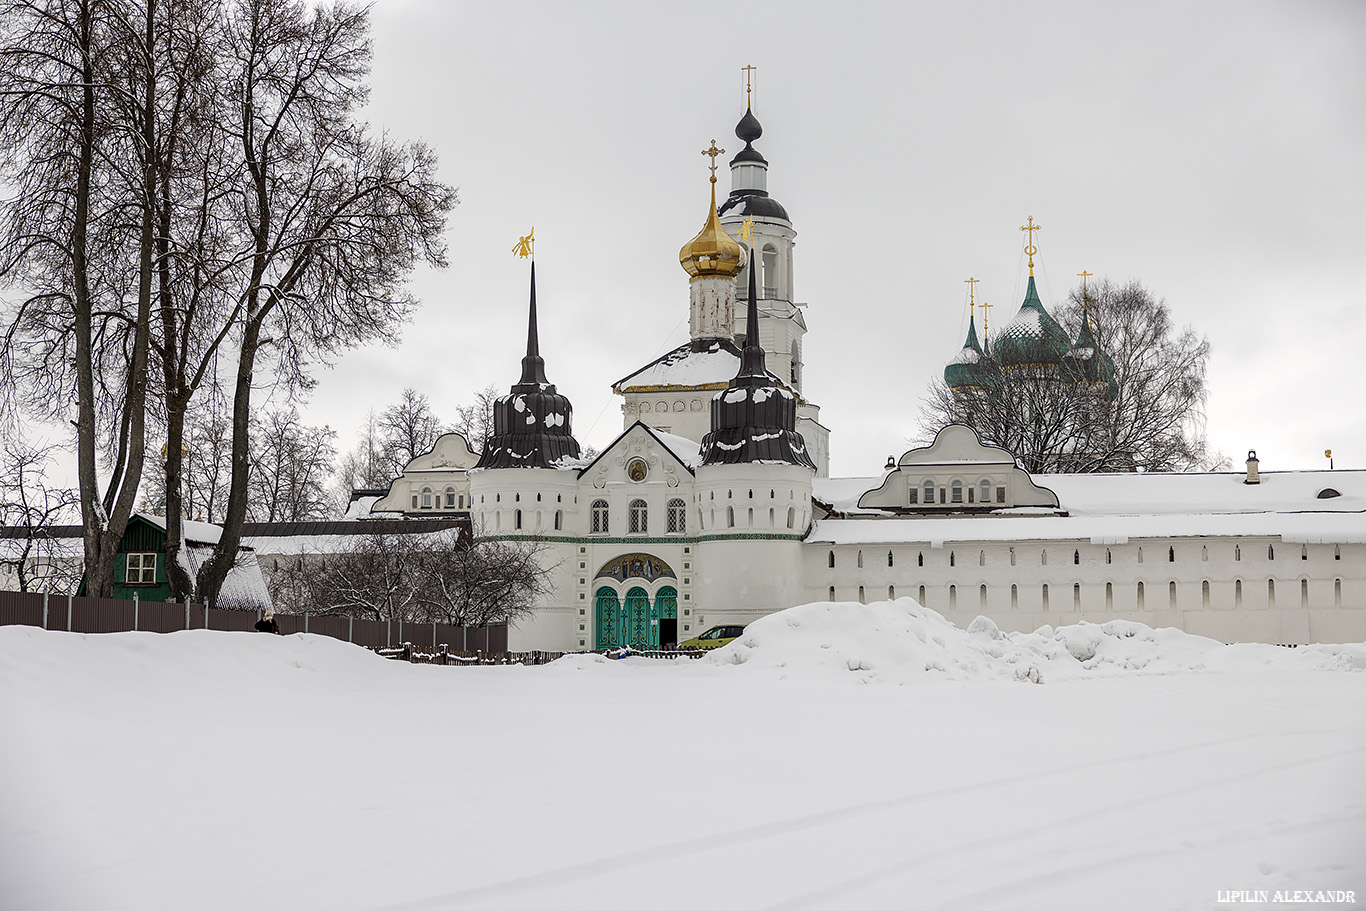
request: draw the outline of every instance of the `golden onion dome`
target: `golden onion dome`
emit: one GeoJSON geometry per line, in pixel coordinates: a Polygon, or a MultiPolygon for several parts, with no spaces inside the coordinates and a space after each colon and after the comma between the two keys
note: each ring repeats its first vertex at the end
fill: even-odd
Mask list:
{"type": "Polygon", "coordinates": [[[718,218],[715,198],[715,178],[713,174],[712,181],[711,200],[706,221],[701,231],[681,248],[679,256],[681,266],[692,278],[713,277],[734,278],[745,264],[745,255],[743,246],[727,233],[720,223],[718,218]]]}

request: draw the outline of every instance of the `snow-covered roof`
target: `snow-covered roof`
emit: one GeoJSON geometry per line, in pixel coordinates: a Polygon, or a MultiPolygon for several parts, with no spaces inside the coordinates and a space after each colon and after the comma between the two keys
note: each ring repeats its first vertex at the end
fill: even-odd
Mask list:
{"type": "Polygon", "coordinates": [[[671,351],[614,384],[615,391],[622,392],[634,389],[652,389],[662,387],[699,387],[712,386],[725,387],[738,371],[741,357],[738,348],[729,340],[716,339],[708,347],[699,351],[693,350],[691,341],[671,351]]]}
{"type": "Polygon", "coordinates": [[[694,469],[701,464],[700,443],[696,441],[651,427],[650,431],[684,464],[694,469]]]}
{"type": "Polygon", "coordinates": [[[1261,472],[1261,484],[1246,485],[1244,473],[1142,473],[1033,475],[1034,481],[1056,492],[1065,515],[1041,515],[1024,509],[984,515],[936,515],[933,511],[894,517],[855,505],[864,491],[881,486],[882,477],[813,479],[813,497],[848,518],[819,520],[809,540],[837,543],[930,543],[943,541],[1085,539],[1104,544],[1139,537],[1270,535],[1298,543],[1366,543],[1366,470],[1261,472]],[[1320,500],[1317,495],[1328,488],[1342,495],[1320,500]]]}
{"type": "MultiPolygon", "coordinates": [[[[222,532],[221,526],[199,521],[182,520],[185,536],[185,540],[190,543],[216,544],[220,540],[222,532]]],[[[167,527],[165,517],[143,512],[139,512],[134,514],[164,531],[167,527]]]]}

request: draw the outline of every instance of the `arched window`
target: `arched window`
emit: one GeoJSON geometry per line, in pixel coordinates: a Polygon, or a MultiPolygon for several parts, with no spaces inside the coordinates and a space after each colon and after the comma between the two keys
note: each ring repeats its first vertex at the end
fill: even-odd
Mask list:
{"type": "Polygon", "coordinates": [[[644,534],[648,532],[648,511],[646,501],[642,499],[636,499],[629,502],[629,525],[628,532],[632,534],[644,534]]]}
{"type": "Polygon", "coordinates": [[[986,612],[987,606],[987,585],[981,584],[979,590],[979,609],[986,612]]]}
{"type": "Polygon", "coordinates": [[[1177,584],[1174,580],[1169,583],[1169,606],[1174,609],[1177,604],[1177,584]]]}
{"type": "Polygon", "coordinates": [[[864,564],[863,559],[863,555],[861,550],[858,550],[856,558],[856,564],[858,568],[863,568],[864,564]]]}
{"type": "Polygon", "coordinates": [[[918,601],[922,606],[926,606],[926,587],[922,584],[918,589],[918,601]]]}
{"type": "Polygon", "coordinates": [[[1111,550],[1107,547],[1106,554],[1106,564],[1108,565],[1112,563],[1112,555],[1111,550]]]}
{"type": "Polygon", "coordinates": [[[1107,611],[1113,611],[1113,584],[1107,581],[1106,585],[1105,606],[1107,611]]]}
{"type": "Polygon", "coordinates": [[[918,567],[924,567],[924,561],[923,552],[918,552],[918,567]]]}
{"type": "Polygon", "coordinates": [[[1240,579],[1235,581],[1235,608],[1242,608],[1243,593],[1242,590],[1242,582],[1240,579]]]}
{"type": "Polygon", "coordinates": [[[950,555],[949,565],[952,567],[956,565],[956,557],[955,552],[951,550],[950,555]]]}
{"type": "Polygon", "coordinates": [[[801,367],[799,343],[795,340],[791,343],[790,350],[791,361],[790,366],[790,380],[794,386],[800,387],[801,381],[801,367]]]}
{"type": "Polygon", "coordinates": [[[991,484],[989,480],[984,479],[979,482],[979,492],[978,499],[981,504],[988,504],[991,500],[991,484]]]}
{"type": "Polygon", "coordinates": [[[887,563],[888,567],[894,567],[894,559],[893,552],[889,550],[887,557],[887,563]]]}
{"type": "Polygon", "coordinates": [[[1301,579],[1301,608],[1307,608],[1309,604],[1308,583],[1307,579],[1301,579]]]}
{"type": "Polygon", "coordinates": [[[1041,552],[1041,565],[1047,565],[1047,553],[1045,548],[1041,552]]]}
{"type": "Polygon", "coordinates": [[[923,503],[927,505],[932,505],[935,501],[935,486],[932,480],[926,480],[923,484],[923,503]]]}
{"type": "Polygon", "coordinates": [[[835,554],[833,550],[828,552],[828,567],[833,569],[836,565],[836,561],[835,554]]]}
{"type": "Polygon", "coordinates": [[[949,589],[949,608],[951,611],[956,609],[956,585],[950,584],[949,589]]]}
{"type": "Polygon", "coordinates": [[[1137,552],[1137,562],[1141,564],[1144,562],[1144,559],[1142,547],[1140,546],[1137,552]]]}
{"type": "Polygon", "coordinates": [[[1202,545],[1202,562],[1208,562],[1208,552],[1207,545],[1202,545]]]}
{"type": "Polygon", "coordinates": [[[522,511],[519,509],[515,510],[514,523],[514,528],[518,530],[522,529],[523,526],[522,521],[522,511]]]}
{"type": "Polygon", "coordinates": [[[1303,561],[1307,561],[1307,546],[1302,544],[1301,551],[1301,558],[1303,561]]]}
{"type": "Polygon", "coordinates": [[[1010,566],[1016,566],[1016,556],[1015,549],[1012,545],[1009,549],[1010,566]]]}
{"type": "Polygon", "coordinates": [[[1207,609],[1210,607],[1210,582],[1207,580],[1202,581],[1202,606],[1207,609]]]}
{"type": "Polygon", "coordinates": [[[895,592],[895,587],[890,585],[889,584],[888,591],[888,600],[895,600],[896,597],[895,592]]]}
{"type": "Polygon", "coordinates": [[[433,493],[431,487],[424,487],[421,492],[421,505],[423,509],[428,509],[432,507],[432,497],[433,493]]]}
{"type": "Polygon", "coordinates": [[[1074,583],[1073,590],[1073,609],[1079,611],[1081,608],[1081,592],[1079,583],[1074,583]]]}
{"type": "Polygon", "coordinates": [[[1041,588],[1041,603],[1043,611],[1049,611],[1049,587],[1047,583],[1044,583],[1041,588]]]}
{"type": "Polygon", "coordinates": [[[963,503],[963,486],[962,481],[954,480],[951,485],[951,502],[957,504],[963,503]]]}
{"type": "Polygon", "coordinates": [[[860,603],[866,603],[866,599],[864,586],[860,585],[858,588],[858,599],[860,603]]]}
{"type": "Polygon", "coordinates": [[[554,516],[554,530],[558,531],[562,530],[562,510],[556,510],[554,516]]]}
{"type": "Polygon", "coordinates": [[[1018,609],[1018,586],[1015,584],[1011,584],[1011,599],[1010,606],[1012,610],[1018,609]]]}
{"type": "Polygon", "coordinates": [[[456,493],[454,488],[448,486],[445,490],[445,508],[450,509],[455,508],[456,502],[456,493]]]}
{"type": "Polygon", "coordinates": [[[787,529],[794,529],[795,512],[795,508],[790,506],[787,510],[787,529]]]}
{"type": "Polygon", "coordinates": [[[1174,547],[1169,546],[1169,562],[1175,562],[1174,547]]]}
{"type": "Polygon", "coordinates": [[[1274,549],[1274,545],[1268,544],[1268,560],[1275,560],[1274,549]]]}
{"type": "Polygon", "coordinates": [[[597,534],[607,534],[609,530],[609,511],[607,502],[600,499],[593,501],[590,508],[591,516],[591,532],[597,534]]]}
{"type": "Polygon", "coordinates": [[[1235,545],[1235,561],[1241,561],[1241,550],[1240,545],[1235,545]]]}
{"type": "Polygon", "coordinates": [[[1074,565],[1079,565],[1080,561],[1079,554],[1079,550],[1074,550],[1074,565]]]}
{"type": "Polygon", "coordinates": [[[735,514],[733,506],[727,506],[727,527],[733,528],[735,525],[735,514]]]}
{"type": "Polygon", "coordinates": [[[834,586],[830,586],[828,596],[829,601],[835,601],[835,590],[834,586]]]}
{"type": "Polygon", "coordinates": [[[686,532],[686,513],[685,504],[682,499],[675,498],[668,501],[667,524],[667,532],[671,534],[682,534],[686,532]]]}
{"type": "Polygon", "coordinates": [[[1275,607],[1275,583],[1273,579],[1268,579],[1267,586],[1267,595],[1268,607],[1275,607]]]}
{"type": "Polygon", "coordinates": [[[979,566],[985,566],[985,551],[981,550],[979,553],[979,566]]]}
{"type": "Polygon", "coordinates": [[[1145,606],[1145,588],[1144,583],[1141,581],[1137,583],[1136,598],[1136,602],[1138,609],[1142,610],[1145,606]]]}

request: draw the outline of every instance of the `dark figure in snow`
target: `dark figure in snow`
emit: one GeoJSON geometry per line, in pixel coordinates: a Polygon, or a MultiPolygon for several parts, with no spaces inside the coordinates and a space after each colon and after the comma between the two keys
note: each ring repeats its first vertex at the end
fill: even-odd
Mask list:
{"type": "Polygon", "coordinates": [[[262,632],[279,634],[279,627],[277,622],[274,618],[274,614],[273,609],[267,609],[264,614],[263,618],[255,623],[255,630],[262,632]]]}

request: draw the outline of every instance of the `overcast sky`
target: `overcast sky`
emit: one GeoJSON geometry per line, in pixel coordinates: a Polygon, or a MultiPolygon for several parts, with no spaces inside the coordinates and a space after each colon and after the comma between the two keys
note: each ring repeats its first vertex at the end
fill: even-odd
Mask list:
{"type": "Polygon", "coordinates": [[[369,120],[395,137],[431,143],[462,200],[449,220],[450,269],[416,273],[411,286],[423,303],[394,346],[355,350],[324,371],[305,411],[309,423],[332,425],[349,449],[364,412],[396,401],[405,385],[426,393],[444,421],[486,383],[504,390],[517,379],[525,341],[526,265],[509,252],[519,236],[535,225],[542,349],[549,379],[572,400],[579,442],[603,448],[623,427],[611,383],[687,339],[688,287],[676,253],[701,227],[709,197],[704,149],[713,138],[732,155],[745,100],[742,65],[758,66],[753,107],[765,130],[757,146],[770,162],[769,191],[786,206],[797,231],[794,296],[808,303],[804,387],[830,429],[833,475],[874,474],[915,435],[926,386],[961,346],[966,325],[965,278],[975,276],[999,326],[1020,306],[1026,275],[1021,226],[1030,215],[1040,225],[1036,273],[1046,306],[1062,300],[1082,270],[1116,280],[1139,279],[1212,343],[1208,437],[1241,468],[1246,449],[1257,448],[1264,470],[1326,467],[1326,447],[1341,467],[1366,467],[1361,348],[1366,320],[1366,2],[934,3],[458,3],[381,0],[374,7],[375,55],[369,120]]]}

